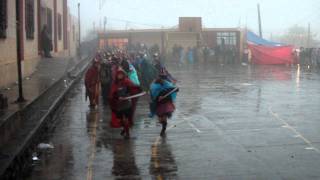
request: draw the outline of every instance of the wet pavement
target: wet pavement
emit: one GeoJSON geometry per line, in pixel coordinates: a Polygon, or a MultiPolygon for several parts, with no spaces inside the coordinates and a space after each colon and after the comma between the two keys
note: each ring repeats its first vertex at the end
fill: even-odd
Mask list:
{"type": "Polygon", "coordinates": [[[70,57],[56,57],[52,58],[44,58],[40,60],[38,65],[35,71],[30,76],[23,78],[23,89],[24,97],[27,102],[20,104],[15,103],[18,97],[18,84],[16,83],[5,89],[1,90],[1,93],[8,97],[8,108],[0,111],[0,122],[6,120],[13,113],[24,108],[29,103],[33,101],[37,98],[46,90],[50,87],[64,75],[66,71],[67,71],[77,64],[80,60],[70,57]]]}
{"type": "Polygon", "coordinates": [[[124,140],[120,135],[120,130],[109,128],[110,112],[108,107],[100,106],[99,110],[90,111],[85,100],[83,82],[78,84],[68,98],[57,120],[57,127],[49,136],[47,142],[51,142],[55,149],[41,152],[39,161],[34,164],[33,173],[26,179],[39,180],[74,180],[85,179],[89,180],[112,179],[220,179],[225,180],[276,179],[320,179],[320,110],[320,74],[307,69],[294,66],[218,66],[209,65],[198,68],[186,67],[178,69],[171,69],[172,74],[179,80],[180,91],[178,95],[177,110],[170,122],[166,138],[159,138],[160,126],[155,119],[148,119],[148,101],[147,97],[140,99],[136,114],[135,123],[130,140],[124,140]]]}

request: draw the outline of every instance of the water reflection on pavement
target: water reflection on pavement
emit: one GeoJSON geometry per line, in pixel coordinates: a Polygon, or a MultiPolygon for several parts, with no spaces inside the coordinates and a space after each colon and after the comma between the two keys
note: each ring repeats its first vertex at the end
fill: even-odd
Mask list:
{"type": "Polygon", "coordinates": [[[319,167],[320,163],[320,110],[320,77],[317,71],[297,66],[219,66],[208,65],[199,67],[193,67],[171,68],[171,72],[179,81],[180,90],[177,103],[177,111],[170,122],[167,137],[159,138],[160,127],[156,119],[148,119],[148,101],[147,97],[140,99],[137,110],[135,123],[131,140],[124,140],[120,135],[120,130],[109,128],[110,113],[108,107],[100,106],[98,110],[90,111],[84,97],[84,88],[82,82],[78,84],[71,94],[59,116],[59,122],[48,140],[55,145],[55,149],[50,152],[43,152],[40,157],[41,161],[35,167],[29,178],[37,180],[48,179],[56,180],[101,179],[239,179],[320,179],[319,167]]]}

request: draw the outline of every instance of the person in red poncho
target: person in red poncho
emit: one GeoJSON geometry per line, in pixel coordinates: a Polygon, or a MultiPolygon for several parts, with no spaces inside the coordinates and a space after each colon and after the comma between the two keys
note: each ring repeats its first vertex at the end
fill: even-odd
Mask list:
{"type": "Polygon", "coordinates": [[[97,58],[95,58],[92,65],[91,66],[87,71],[85,75],[85,80],[86,94],[86,98],[89,97],[90,105],[88,105],[92,108],[95,108],[99,103],[100,79],[100,75],[99,70],[100,66],[99,62],[97,58]]]}
{"type": "Polygon", "coordinates": [[[122,127],[121,135],[125,137],[125,138],[129,138],[130,136],[129,129],[133,124],[133,118],[137,101],[137,98],[131,99],[123,99],[126,97],[137,94],[141,92],[142,92],[140,87],[136,85],[131,81],[130,81],[125,72],[121,69],[117,70],[115,79],[112,84],[111,89],[110,96],[109,94],[110,102],[110,106],[112,113],[111,127],[115,128],[119,128],[122,127]]]}

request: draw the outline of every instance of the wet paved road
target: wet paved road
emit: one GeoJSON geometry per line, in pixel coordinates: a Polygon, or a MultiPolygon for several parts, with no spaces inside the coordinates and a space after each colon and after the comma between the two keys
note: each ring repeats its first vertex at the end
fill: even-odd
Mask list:
{"type": "Polygon", "coordinates": [[[140,100],[136,116],[136,122],[133,132],[133,137],[129,140],[125,140],[119,135],[120,131],[109,128],[109,109],[101,106],[98,111],[90,111],[84,97],[84,90],[82,82],[75,88],[59,116],[60,120],[55,131],[49,139],[55,146],[54,150],[43,152],[29,179],[38,180],[46,179],[50,180],[113,179],[216,179],[229,180],[270,179],[274,180],[281,179],[320,179],[320,94],[320,78],[319,74],[306,69],[301,69],[297,67],[269,66],[247,67],[206,66],[198,68],[183,68],[171,71],[179,81],[180,91],[177,104],[177,111],[170,122],[167,137],[163,139],[159,137],[160,127],[155,119],[147,118],[148,108],[147,99],[140,100]]]}

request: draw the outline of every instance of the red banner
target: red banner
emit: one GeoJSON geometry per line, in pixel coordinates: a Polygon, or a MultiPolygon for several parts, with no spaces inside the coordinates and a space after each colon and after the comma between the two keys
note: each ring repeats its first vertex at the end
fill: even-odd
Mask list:
{"type": "Polygon", "coordinates": [[[248,46],[251,52],[252,59],[252,63],[255,64],[292,64],[294,58],[292,53],[293,47],[291,46],[264,46],[260,45],[248,44],[248,46]]]}

